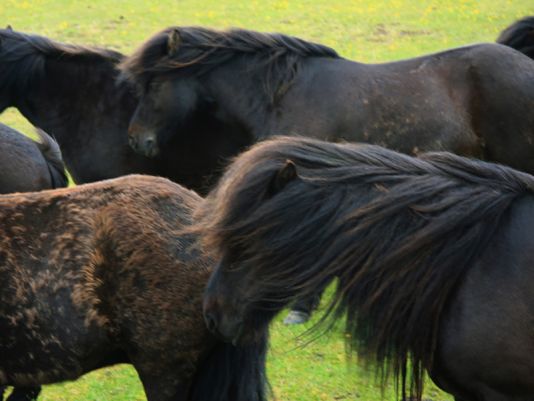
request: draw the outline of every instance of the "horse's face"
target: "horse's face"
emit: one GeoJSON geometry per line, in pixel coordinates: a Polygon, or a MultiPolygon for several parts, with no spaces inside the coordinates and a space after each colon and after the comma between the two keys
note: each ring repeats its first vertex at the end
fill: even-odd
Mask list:
{"type": "MultiPolygon", "coordinates": [[[[280,288],[276,286],[269,286],[269,277],[272,272],[271,266],[266,266],[262,269],[255,269],[256,265],[248,260],[249,258],[243,250],[233,249],[222,249],[223,255],[210,279],[205,292],[203,311],[208,329],[226,341],[234,343],[249,343],[262,336],[272,318],[289,303],[294,293],[291,288],[280,288]]],[[[266,190],[265,201],[274,196],[280,191],[291,181],[297,177],[295,167],[292,162],[289,162],[275,174],[272,181],[266,190]]]]}
{"type": "Polygon", "coordinates": [[[250,273],[250,269],[239,261],[233,262],[229,257],[223,257],[209,281],[205,292],[203,309],[205,321],[208,329],[224,341],[231,342],[235,345],[239,343],[254,343],[256,339],[261,338],[273,317],[284,307],[286,303],[276,302],[252,301],[260,288],[256,284],[261,283],[261,279],[250,273]]]}
{"type": "Polygon", "coordinates": [[[153,79],[142,88],[140,100],[130,123],[128,131],[130,145],[135,151],[148,157],[153,157],[159,154],[162,146],[175,136],[183,125],[185,120],[191,115],[197,106],[198,98],[197,90],[198,86],[195,79],[174,79],[170,77],[159,77],[153,79]]]}

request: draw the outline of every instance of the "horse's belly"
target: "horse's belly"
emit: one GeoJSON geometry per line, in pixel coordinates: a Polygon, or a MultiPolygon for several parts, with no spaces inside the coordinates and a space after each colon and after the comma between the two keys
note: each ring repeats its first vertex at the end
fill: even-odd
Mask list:
{"type": "Polygon", "coordinates": [[[32,291],[30,286],[24,286],[27,290],[23,296],[9,297],[9,291],[5,288],[0,291],[2,301],[0,305],[0,381],[22,386],[74,379],[80,376],[84,369],[81,364],[89,357],[93,349],[106,340],[106,334],[101,328],[86,319],[88,312],[73,302],[71,289],[59,288],[55,291],[32,291]]]}

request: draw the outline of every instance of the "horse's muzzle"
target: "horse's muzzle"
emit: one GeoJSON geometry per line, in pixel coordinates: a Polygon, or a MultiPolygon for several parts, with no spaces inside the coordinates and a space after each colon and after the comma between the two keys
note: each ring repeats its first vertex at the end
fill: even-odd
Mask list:
{"type": "Polygon", "coordinates": [[[148,133],[143,135],[138,132],[134,132],[134,128],[129,130],[128,138],[130,147],[136,152],[150,158],[158,155],[160,151],[159,148],[156,135],[152,133],[148,133]]]}
{"type": "Polygon", "coordinates": [[[214,309],[204,308],[204,317],[205,323],[209,331],[224,342],[228,342],[236,345],[239,341],[242,335],[243,329],[243,320],[235,316],[231,316],[220,313],[214,309]]]}

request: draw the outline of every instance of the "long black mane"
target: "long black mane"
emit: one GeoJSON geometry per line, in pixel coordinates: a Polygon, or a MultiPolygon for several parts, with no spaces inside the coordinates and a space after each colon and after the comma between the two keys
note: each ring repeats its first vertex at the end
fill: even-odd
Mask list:
{"type": "Polygon", "coordinates": [[[189,74],[197,76],[202,75],[238,57],[245,56],[254,57],[255,63],[251,61],[248,65],[251,70],[260,67],[265,69],[265,81],[274,80],[274,84],[268,83],[269,97],[274,100],[278,91],[284,91],[291,83],[303,58],[310,57],[323,57],[338,58],[336,51],[326,46],[305,41],[298,38],[280,34],[269,34],[241,29],[233,29],[225,31],[220,31],[199,27],[170,27],[154,35],[133,54],[122,63],[121,68],[125,75],[140,83],[144,83],[150,80],[153,76],[163,74],[189,74]],[[168,45],[171,34],[177,35],[179,41],[177,51],[169,53],[168,45]]]}
{"type": "Polygon", "coordinates": [[[59,43],[45,37],[18,32],[9,29],[0,29],[0,92],[11,93],[25,93],[32,83],[43,78],[46,72],[45,67],[46,61],[53,59],[83,63],[93,62],[115,65],[119,63],[124,57],[121,53],[110,50],[93,47],[59,43]]]}
{"type": "Polygon", "coordinates": [[[498,37],[497,42],[501,44],[506,45],[515,49],[534,59],[534,16],[527,16],[515,22],[504,30],[498,37]]]}
{"type": "Polygon", "coordinates": [[[515,199],[534,193],[534,177],[506,167],[465,158],[448,153],[430,153],[414,158],[372,145],[336,144],[301,138],[279,138],[261,143],[242,155],[231,165],[200,213],[202,219],[197,228],[202,232],[205,245],[218,250],[218,257],[237,251],[239,255],[236,263],[254,277],[261,277],[256,300],[246,300],[259,303],[261,297],[287,299],[312,293],[334,277],[339,277],[339,284],[325,317],[338,318],[346,314],[350,343],[361,357],[375,363],[385,379],[391,372],[405,397],[408,390],[420,399],[422,394],[424,371],[432,366],[440,322],[448,301],[465,274],[490,244],[515,199]],[[288,159],[296,165],[298,177],[272,197],[267,190],[274,177],[288,159]]]}

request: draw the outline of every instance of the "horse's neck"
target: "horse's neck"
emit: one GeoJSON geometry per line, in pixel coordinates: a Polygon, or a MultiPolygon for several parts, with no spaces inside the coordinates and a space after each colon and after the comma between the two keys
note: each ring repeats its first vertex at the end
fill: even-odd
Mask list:
{"type": "Polygon", "coordinates": [[[325,140],[336,140],[336,134],[347,117],[355,112],[354,105],[356,103],[354,87],[357,87],[361,77],[362,64],[343,59],[316,57],[311,57],[302,61],[294,81],[281,102],[278,123],[279,130],[284,132],[284,135],[300,135],[319,138],[325,140]]]}
{"type": "Polygon", "coordinates": [[[101,130],[106,126],[115,124],[110,120],[121,119],[121,114],[130,115],[133,111],[134,104],[129,100],[129,91],[125,86],[116,84],[116,73],[112,66],[95,65],[93,69],[91,66],[80,66],[72,62],[47,61],[46,75],[35,81],[26,94],[20,95],[17,107],[26,118],[34,125],[42,128],[57,139],[61,146],[72,141],[72,136],[84,131],[88,132],[101,130]],[[102,118],[109,113],[109,119],[102,118]],[[123,107],[123,103],[127,106],[131,107],[123,107]]]}
{"type": "Polygon", "coordinates": [[[273,135],[301,135],[329,139],[324,133],[334,132],[336,127],[329,124],[348,112],[351,106],[348,101],[352,98],[350,85],[340,85],[340,81],[350,83],[358,80],[364,65],[343,59],[319,57],[311,57],[302,60],[293,79],[287,83],[287,88],[276,89],[274,102],[270,103],[267,96],[258,96],[258,90],[264,90],[258,87],[258,82],[263,82],[264,77],[260,69],[257,76],[250,74],[233,74],[223,78],[220,93],[226,93],[226,97],[231,100],[224,103],[230,114],[241,120],[240,122],[251,129],[255,138],[260,140],[273,135]],[[235,82],[233,87],[229,86],[228,82],[235,82]]]}

